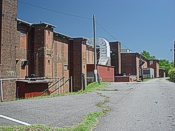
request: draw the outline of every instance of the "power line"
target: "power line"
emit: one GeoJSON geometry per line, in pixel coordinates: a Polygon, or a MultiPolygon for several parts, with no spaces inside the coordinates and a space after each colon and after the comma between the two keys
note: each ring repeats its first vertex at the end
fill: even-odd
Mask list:
{"type": "MultiPolygon", "coordinates": [[[[103,27],[96,21],[97,25],[100,27],[109,35],[114,39],[117,40],[114,36],[110,33],[103,27]]],[[[123,46],[130,50],[128,47],[121,43],[123,46]]]]}
{"type": "MultiPolygon", "coordinates": [[[[45,10],[52,12],[57,13],[64,15],[75,17],[89,20],[92,20],[92,18],[84,17],[85,16],[80,16],[76,15],[63,12],[58,11],[43,7],[35,5],[28,3],[18,0],[18,2],[19,2],[26,5],[35,7],[36,8],[42,9],[45,10]]],[[[101,28],[109,35],[114,39],[117,40],[116,38],[103,27],[96,21],[97,25],[101,28]]],[[[121,43],[123,46],[130,50],[128,47],[121,43]]]]}
{"type": "Polygon", "coordinates": [[[21,1],[19,1],[20,3],[31,6],[45,10],[50,11],[52,12],[61,14],[70,16],[84,19],[88,19],[92,20],[92,18],[85,17],[71,14],[66,13],[54,10],[47,8],[35,5],[21,1]]]}

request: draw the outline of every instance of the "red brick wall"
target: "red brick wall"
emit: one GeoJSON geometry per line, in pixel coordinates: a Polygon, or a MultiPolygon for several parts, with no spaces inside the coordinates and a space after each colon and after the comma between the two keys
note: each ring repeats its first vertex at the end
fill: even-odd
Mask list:
{"type": "Polygon", "coordinates": [[[28,53],[27,55],[28,51],[28,32],[29,28],[30,28],[28,24],[26,24],[18,22],[17,26],[18,34],[19,43],[16,47],[16,59],[20,60],[16,63],[16,67],[17,77],[20,78],[25,78],[25,76],[28,76],[28,64],[25,66],[21,66],[22,61],[24,60],[28,60],[28,53]]]}
{"type": "Polygon", "coordinates": [[[129,76],[116,76],[115,78],[115,82],[130,82],[130,80],[129,76]]]}
{"type": "Polygon", "coordinates": [[[82,55],[81,53],[82,57],[82,74],[83,72],[86,76],[86,71],[87,57],[87,53],[86,55],[87,52],[86,45],[84,41],[82,43],[82,48],[81,46],[82,50],[81,48],[82,52],[82,55]]]}
{"type": "Polygon", "coordinates": [[[46,26],[42,25],[33,25],[34,29],[34,32],[31,33],[34,33],[33,39],[34,39],[32,43],[33,43],[33,47],[31,47],[34,53],[33,54],[33,59],[34,57],[32,64],[33,62],[34,72],[32,73],[36,74],[36,76],[44,77],[45,75],[45,65],[44,61],[45,63],[45,58],[46,54],[44,42],[44,27],[46,26]]]}
{"type": "Polygon", "coordinates": [[[87,64],[93,64],[94,62],[94,48],[92,48],[92,47],[87,45],[86,48],[86,54],[87,60],[87,64]]]}
{"type": "Polygon", "coordinates": [[[77,91],[82,89],[82,74],[83,72],[86,76],[86,43],[85,45],[86,41],[86,40],[82,38],[76,38],[72,40],[70,44],[71,44],[70,47],[70,76],[74,77],[73,78],[73,91],[77,91]]]}
{"type": "Polygon", "coordinates": [[[138,66],[138,59],[136,62],[136,54],[132,53],[122,53],[121,56],[121,64],[122,70],[121,71],[123,75],[125,72],[126,75],[130,75],[128,74],[133,75],[137,75],[138,71],[137,73],[138,68],[137,64],[138,66]]]}
{"type": "MultiPolygon", "coordinates": [[[[16,77],[16,60],[15,56],[16,52],[16,45],[18,44],[17,35],[17,24],[16,20],[17,12],[17,0],[0,0],[0,4],[1,8],[0,7],[1,12],[0,21],[0,28],[1,32],[0,37],[0,67],[0,78],[12,78],[16,77]]],[[[2,85],[3,91],[4,96],[3,96],[5,101],[13,100],[16,96],[16,87],[14,79],[13,81],[8,80],[10,81],[3,81],[2,85]]]]}
{"type": "Polygon", "coordinates": [[[155,78],[159,77],[159,67],[158,60],[148,60],[147,63],[148,68],[153,68],[154,70],[154,76],[155,78]]]}
{"type": "Polygon", "coordinates": [[[102,79],[102,81],[107,82],[114,82],[114,67],[106,66],[97,66],[97,70],[99,74],[102,79]]]}
{"type": "Polygon", "coordinates": [[[45,59],[44,65],[45,67],[44,66],[45,70],[44,68],[45,73],[45,77],[47,77],[52,78],[53,76],[53,68],[52,70],[53,64],[53,33],[52,29],[48,28],[50,29],[45,29],[44,32],[44,45],[45,49],[44,47],[45,53],[44,51],[45,55],[44,59],[45,59]]]}
{"type": "Polygon", "coordinates": [[[125,73],[127,75],[136,75],[138,79],[141,75],[141,68],[144,69],[142,68],[147,68],[147,62],[145,58],[139,54],[137,53],[121,53],[121,59],[122,63],[121,61],[122,65],[121,63],[122,67],[121,65],[122,69],[122,74],[125,73]],[[141,59],[145,62],[140,68],[140,59],[141,59]]]}
{"type": "Polygon", "coordinates": [[[112,51],[111,56],[111,66],[115,66],[115,74],[121,74],[121,52],[120,54],[121,47],[121,43],[119,42],[112,42],[108,43],[110,44],[110,50],[112,51]]]}
{"type": "MultiPolygon", "coordinates": [[[[58,35],[59,34],[54,34],[54,38],[53,51],[53,77],[56,78],[58,77],[59,78],[65,77],[65,80],[69,79],[69,60],[68,56],[69,50],[69,40],[66,38],[64,38],[58,35]]],[[[64,92],[69,92],[69,82],[67,82],[65,86],[64,92]]],[[[61,93],[63,92],[63,88],[64,87],[60,88],[59,92],[61,93]]]]}
{"type": "Polygon", "coordinates": [[[163,69],[159,69],[159,77],[165,77],[165,70],[163,69]]]}
{"type": "MultiPolygon", "coordinates": [[[[102,79],[103,82],[114,82],[114,67],[109,66],[97,65],[97,70],[99,75],[102,79]]],[[[88,64],[87,67],[87,72],[94,72],[94,64],[88,64]]]]}

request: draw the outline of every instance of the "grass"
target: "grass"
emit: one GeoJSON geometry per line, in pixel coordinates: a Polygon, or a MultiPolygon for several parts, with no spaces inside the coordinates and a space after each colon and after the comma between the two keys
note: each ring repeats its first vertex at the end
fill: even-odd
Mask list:
{"type": "Polygon", "coordinates": [[[143,81],[144,82],[154,79],[155,78],[144,78],[143,81]]]}
{"type": "Polygon", "coordinates": [[[42,98],[48,98],[61,96],[72,95],[81,94],[94,91],[97,90],[98,90],[106,86],[107,84],[108,86],[108,82],[101,82],[100,86],[98,83],[99,82],[95,82],[91,83],[87,86],[85,90],[80,90],[77,92],[70,92],[62,94],[53,94],[49,95],[41,96],[30,98],[24,98],[26,99],[19,98],[14,99],[16,100],[28,100],[42,98]]]}
{"type": "MultiPolygon", "coordinates": [[[[99,102],[95,105],[97,106],[101,108],[102,108],[102,110],[97,112],[90,113],[85,116],[83,116],[83,121],[80,123],[76,125],[70,127],[64,128],[56,128],[49,126],[44,125],[40,125],[22,126],[0,126],[0,131],[89,131],[93,129],[93,128],[98,122],[97,118],[102,116],[106,114],[110,109],[109,107],[105,108],[102,107],[102,105],[109,101],[109,97],[106,96],[101,94],[102,93],[96,93],[99,95],[105,97],[105,100],[101,102],[99,102]]],[[[65,95],[80,94],[88,92],[91,92],[102,88],[108,84],[109,83],[103,82],[100,85],[96,82],[89,84],[86,88],[86,90],[81,90],[77,92],[63,94],[65,95]]],[[[49,97],[52,97],[59,96],[61,95],[56,95],[54,94],[49,97]]],[[[43,99],[43,97],[47,97],[49,96],[42,96],[43,99]]],[[[39,98],[41,98],[40,96],[39,98]]]]}
{"type": "Polygon", "coordinates": [[[108,86],[108,82],[101,82],[100,86],[98,83],[99,82],[95,82],[91,83],[87,86],[85,90],[80,90],[77,92],[70,92],[63,94],[52,94],[48,96],[40,96],[36,98],[43,98],[54,97],[61,96],[70,95],[81,94],[89,92],[94,92],[92,91],[98,90],[106,86],[107,84],[108,86]]]}
{"type": "Polygon", "coordinates": [[[56,128],[49,126],[43,125],[39,125],[23,126],[4,126],[0,127],[0,131],[88,131],[92,130],[92,129],[96,124],[98,122],[97,118],[104,115],[109,109],[110,108],[105,108],[107,109],[103,109],[103,110],[98,112],[90,113],[87,115],[83,117],[83,121],[77,125],[71,127],[63,128],[56,128]]]}

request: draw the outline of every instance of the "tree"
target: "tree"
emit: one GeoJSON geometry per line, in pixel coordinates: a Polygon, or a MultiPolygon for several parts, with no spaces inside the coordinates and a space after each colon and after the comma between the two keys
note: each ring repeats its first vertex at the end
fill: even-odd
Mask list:
{"type": "Polygon", "coordinates": [[[151,56],[150,53],[144,50],[142,50],[144,51],[140,53],[144,56],[144,57],[149,59],[150,58],[155,58],[155,56],[151,56]]]}
{"type": "Polygon", "coordinates": [[[173,70],[174,64],[174,62],[169,62],[169,60],[164,59],[160,60],[159,61],[159,67],[165,69],[166,73],[166,75],[170,74],[168,73],[172,68],[173,70]]]}
{"type": "MultiPolygon", "coordinates": [[[[171,69],[174,67],[174,62],[170,62],[169,60],[164,59],[160,59],[159,62],[159,68],[165,69],[166,75],[167,77],[168,75],[168,73],[170,70],[171,69]]],[[[144,56],[144,57],[149,59],[150,58],[155,58],[155,56],[151,56],[150,53],[144,50],[142,50],[144,51],[140,53],[144,56]]]]}

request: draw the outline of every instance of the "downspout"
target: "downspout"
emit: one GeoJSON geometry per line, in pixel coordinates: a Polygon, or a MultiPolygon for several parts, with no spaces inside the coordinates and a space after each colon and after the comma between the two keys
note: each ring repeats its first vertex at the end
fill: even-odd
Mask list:
{"type": "Polygon", "coordinates": [[[0,90],[1,102],[3,101],[3,94],[2,83],[2,79],[0,79],[0,90]]]}

